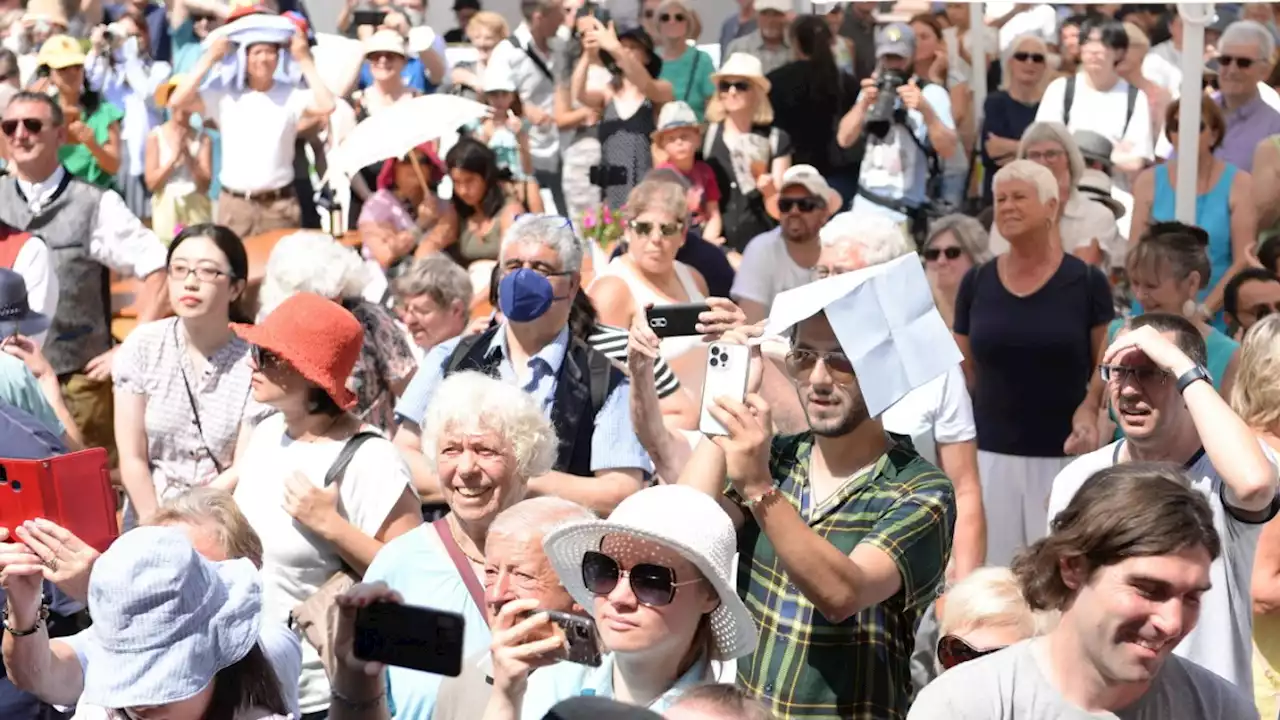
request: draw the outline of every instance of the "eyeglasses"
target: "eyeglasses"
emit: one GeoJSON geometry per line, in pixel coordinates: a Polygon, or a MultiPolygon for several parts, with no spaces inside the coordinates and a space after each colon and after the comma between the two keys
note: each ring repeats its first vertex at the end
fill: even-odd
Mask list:
{"type": "Polygon", "coordinates": [[[778,199],[778,206],[780,214],[786,214],[790,212],[794,209],[797,209],[804,213],[812,212],[825,206],[824,202],[816,198],[811,197],[797,198],[793,198],[783,197],[778,199]]]}
{"type": "Polygon", "coordinates": [[[1043,64],[1046,60],[1046,56],[1040,53],[1020,52],[1015,52],[1012,57],[1019,62],[1031,62],[1037,64],[1043,64]]]}
{"type": "Polygon", "coordinates": [[[961,664],[989,655],[1005,648],[1005,646],[1000,646],[983,649],[977,649],[962,639],[954,635],[946,635],[939,639],[937,649],[938,660],[945,671],[961,664]]]}
{"type": "Polygon", "coordinates": [[[253,345],[250,350],[253,363],[260,370],[268,370],[281,367],[287,364],[277,353],[257,345],[253,345]]]}
{"type": "Polygon", "coordinates": [[[703,582],[701,578],[676,583],[674,569],[651,563],[638,563],[629,570],[622,570],[616,560],[600,552],[586,551],[582,563],[582,579],[588,591],[597,596],[607,596],[614,590],[623,577],[628,578],[632,592],[641,604],[651,607],[661,607],[671,603],[679,587],[703,582]]]}
{"type": "Polygon", "coordinates": [[[184,264],[176,263],[168,266],[168,276],[170,280],[184,281],[194,274],[201,283],[212,283],[230,274],[219,269],[205,266],[189,266],[184,264]]]}
{"type": "Polygon", "coordinates": [[[933,262],[937,261],[940,256],[945,256],[949,260],[956,260],[960,258],[963,253],[962,249],[957,246],[950,246],[945,248],[929,248],[924,250],[924,256],[926,261],[933,262]]]}
{"type": "Polygon", "coordinates": [[[1147,385],[1152,384],[1162,384],[1169,378],[1169,374],[1163,370],[1150,366],[1116,365],[1104,365],[1099,365],[1100,376],[1104,381],[1109,382],[1114,379],[1119,382],[1123,382],[1127,379],[1132,379],[1141,384],[1147,385]]]}
{"type": "Polygon", "coordinates": [[[39,134],[44,128],[44,120],[37,118],[22,118],[20,119],[11,119],[0,121],[0,130],[5,136],[12,137],[16,134],[18,126],[21,123],[28,133],[35,134],[39,134]]]}
{"type": "Polygon", "coordinates": [[[674,21],[675,22],[684,22],[686,18],[685,14],[679,13],[672,14],[666,13],[662,13],[659,17],[660,22],[665,23],[674,21]]]}
{"type": "Polygon", "coordinates": [[[1241,57],[1229,55],[1219,55],[1218,62],[1220,67],[1225,68],[1234,65],[1243,70],[1249,70],[1257,60],[1253,58],[1241,57]]]}
{"type": "Polygon", "coordinates": [[[628,227],[639,236],[646,237],[651,237],[655,227],[663,237],[673,237],[678,235],[684,228],[684,222],[678,222],[656,224],[652,222],[644,221],[628,221],[628,227]]]}
{"type": "Polygon", "coordinates": [[[504,274],[524,268],[529,269],[547,278],[571,275],[571,272],[559,270],[552,266],[542,261],[529,261],[518,259],[510,259],[503,263],[501,267],[504,274]]]}
{"type": "Polygon", "coordinates": [[[1039,164],[1054,163],[1058,162],[1066,157],[1066,152],[1061,149],[1052,149],[1043,151],[1029,151],[1026,155],[1026,159],[1039,164]]]}
{"type": "Polygon", "coordinates": [[[752,84],[748,81],[743,80],[741,81],[719,81],[718,88],[721,93],[727,93],[734,90],[740,93],[745,93],[751,90],[752,84]]]}
{"type": "Polygon", "coordinates": [[[856,377],[854,367],[846,354],[840,351],[822,352],[806,349],[793,349],[786,354],[785,361],[785,367],[788,374],[794,379],[805,379],[810,375],[820,360],[835,383],[843,385],[852,384],[856,377]]]}

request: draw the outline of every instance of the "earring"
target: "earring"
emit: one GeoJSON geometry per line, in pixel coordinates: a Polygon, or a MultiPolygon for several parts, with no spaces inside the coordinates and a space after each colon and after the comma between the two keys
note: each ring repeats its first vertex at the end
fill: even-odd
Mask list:
{"type": "Polygon", "coordinates": [[[1194,299],[1188,299],[1183,303],[1182,310],[1183,316],[1187,318],[1193,318],[1196,314],[1198,306],[1194,299]]]}

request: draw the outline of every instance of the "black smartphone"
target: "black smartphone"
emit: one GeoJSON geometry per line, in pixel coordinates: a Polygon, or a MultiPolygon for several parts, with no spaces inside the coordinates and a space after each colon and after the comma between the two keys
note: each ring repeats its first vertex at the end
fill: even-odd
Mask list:
{"type": "Polygon", "coordinates": [[[372,10],[356,10],[353,14],[353,27],[357,28],[368,25],[376,28],[381,26],[385,20],[388,13],[386,11],[372,10]]]}
{"type": "Polygon", "coordinates": [[[661,338],[684,336],[702,335],[696,329],[699,314],[710,311],[709,305],[705,303],[682,303],[653,307],[646,310],[647,323],[657,336],[661,338]]]}
{"type": "Polygon", "coordinates": [[[354,654],[359,659],[453,677],[460,674],[462,664],[465,623],[462,615],[423,607],[382,602],[358,609],[355,622],[354,654]]]}

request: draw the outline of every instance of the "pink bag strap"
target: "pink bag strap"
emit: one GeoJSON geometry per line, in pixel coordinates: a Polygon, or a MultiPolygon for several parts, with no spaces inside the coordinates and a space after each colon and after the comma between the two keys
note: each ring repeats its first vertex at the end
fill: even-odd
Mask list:
{"type": "Polygon", "coordinates": [[[482,617],[488,618],[484,598],[484,591],[471,566],[470,562],[464,554],[455,539],[448,525],[446,518],[441,518],[434,521],[432,525],[441,539],[445,549],[460,575],[482,617]]]}

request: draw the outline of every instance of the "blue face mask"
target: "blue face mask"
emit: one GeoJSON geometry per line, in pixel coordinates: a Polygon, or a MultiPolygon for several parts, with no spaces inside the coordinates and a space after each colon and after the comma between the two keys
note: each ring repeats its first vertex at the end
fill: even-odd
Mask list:
{"type": "Polygon", "coordinates": [[[547,313],[555,301],[568,299],[568,296],[556,297],[549,279],[536,271],[528,268],[519,268],[506,274],[499,283],[499,307],[506,319],[512,322],[523,323],[533,322],[547,313]]]}

